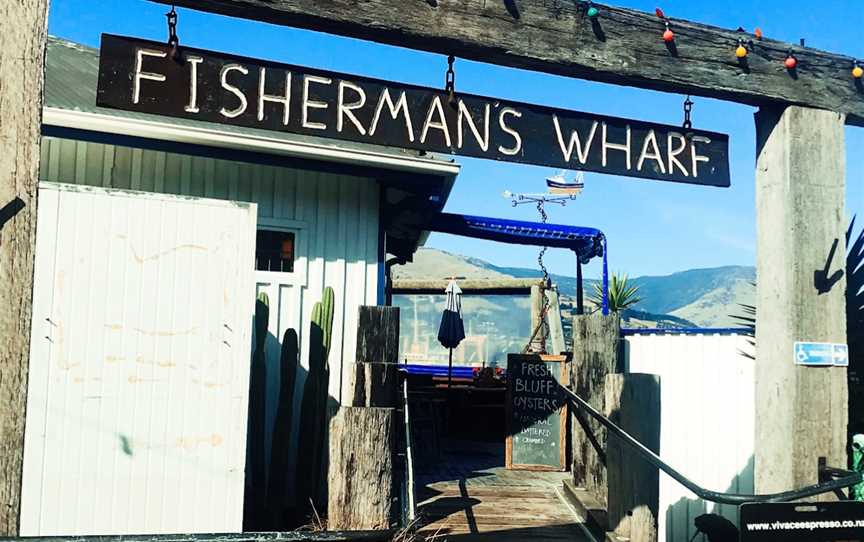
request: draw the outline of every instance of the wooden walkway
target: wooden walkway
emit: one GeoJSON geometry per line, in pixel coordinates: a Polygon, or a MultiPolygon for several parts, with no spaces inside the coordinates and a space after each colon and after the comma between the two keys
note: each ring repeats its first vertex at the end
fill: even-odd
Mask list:
{"type": "Polygon", "coordinates": [[[580,520],[560,496],[563,479],[567,477],[567,473],[542,473],[526,471],[508,471],[502,467],[503,448],[496,446],[479,453],[475,446],[468,454],[463,450],[445,451],[438,462],[427,462],[425,468],[418,469],[418,496],[421,525],[420,533],[430,539],[435,535],[436,541],[471,542],[552,541],[591,542],[580,525],[580,520]]]}

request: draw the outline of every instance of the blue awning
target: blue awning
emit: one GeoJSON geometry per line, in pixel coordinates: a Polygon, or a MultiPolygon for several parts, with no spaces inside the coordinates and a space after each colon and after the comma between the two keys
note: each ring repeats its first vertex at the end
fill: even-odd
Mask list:
{"type": "Polygon", "coordinates": [[[445,213],[435,214],[428,227],[430,231],[495,241],[511,244],[517,244],[569,249],[575,252],[580,263],[586,264],[595,257],[603,257],[603,314],[608,313],[608,284],[607,247],[605,235],[600,230],[593,228],[531,222],[445,213]]]}
{"type": "Polygon", "coordinates": [[[603,256],[605,251],[605,236],[600,230],[592,228],[511,220],[444,213],[434,215],[430,229],[433,231],[496,241],[507,243],[570,249],[575,251],[584,265],[593,258],[603,256]]]}

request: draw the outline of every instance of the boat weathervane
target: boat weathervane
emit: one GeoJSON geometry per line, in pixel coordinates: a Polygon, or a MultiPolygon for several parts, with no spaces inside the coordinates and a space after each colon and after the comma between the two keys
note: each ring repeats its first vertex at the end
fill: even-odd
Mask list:
{"type": "Polygon", "coordinates": [[[580,195],[584,188],[584,172],[580,171],[576,172],[572,180],[567,179],[564,171],[559,171],[557,174],[546,178],[547,193],[514,193],[508,190],[503,193],[503,197],[510,199],[514,207],[522,204],[531,203],[555,203],[564,206],[568,201],[576,199],[576,196],[580,195]]]}

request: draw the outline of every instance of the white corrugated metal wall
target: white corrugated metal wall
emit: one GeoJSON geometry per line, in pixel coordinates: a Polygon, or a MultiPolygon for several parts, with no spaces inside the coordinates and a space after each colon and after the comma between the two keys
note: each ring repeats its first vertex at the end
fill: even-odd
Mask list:
{"type": "MultiPolygon", "coordinates": [[[[746,336],[717,334],[691,335],[631,335],[625,338],[625,358],[629,372],[660,375],[661,395],[661,458],[702,487],[723,492],[754,493],[753,468],[755,410],[754,400],[755,386],[753,360],[742,354],[753,350],[746,336]]],[[[660,473],[659,540],[670,542],[687,542],[695,532],[693,521],[697,516],[707,512],[719,513],[737,524],[737,507],[703,502],[669,477],[660,473]]]]}
{"type": "Polygon", "coordinates": [[[255,205],[42,183],[39,193],[37,248],[22,495],[21,535],[50,535],[197,532],[241,532],[249,376],[248,346],[252,311],[255,205]]]}
{"type": "MultiPolygon", "coordinates": [[[[268,294],[271,308],[267,349],[267,392],[266,449],[269,454],[279,381],[279,359],[280,341],[286,329],[293,328],[298,332],[301,349],[301,366],[295,387],[292,449],[296,447],[300,398],[308,364],[308,328],[312,307],[327,285],[334,289],[336,306],[333,325],[334,345],[330,355],[330,394],[333,401],[341,401],[356,347],[356,325],[359,306],[378,304],[379,185],[372,179],[344,174],[303,170],[45,137],[42,142],[42,180],[251,202],[258,204],[258,226],[296,232],[295,273],[256,272],[257,290],[268,294]]],[[[289,476],[289,486],[293,487],[293,476],[289,476]]]]}

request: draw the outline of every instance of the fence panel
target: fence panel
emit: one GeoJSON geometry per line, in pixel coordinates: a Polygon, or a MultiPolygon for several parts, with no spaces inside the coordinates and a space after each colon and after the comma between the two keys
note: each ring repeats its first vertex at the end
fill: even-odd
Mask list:
{"type": "MultiPolygon", "coordinates": [[[[661,384],[661,432],[660,455],[669,464],[703,487],[724,492],[753,493],[754,417],[754,361],[745,354],[754,351],[747,337],[736,333],[702,330],[677,333],[625,332],[625,366],[630,373],[646,373],[659,375],[661,384]]],[[[736,507],[703,502],[666,475],[660,474],[659,539],[669,542],[689,541],[695,531],[693,519],[706,512],[721,514],[737,524],[737,511],[736,507]]]]}

